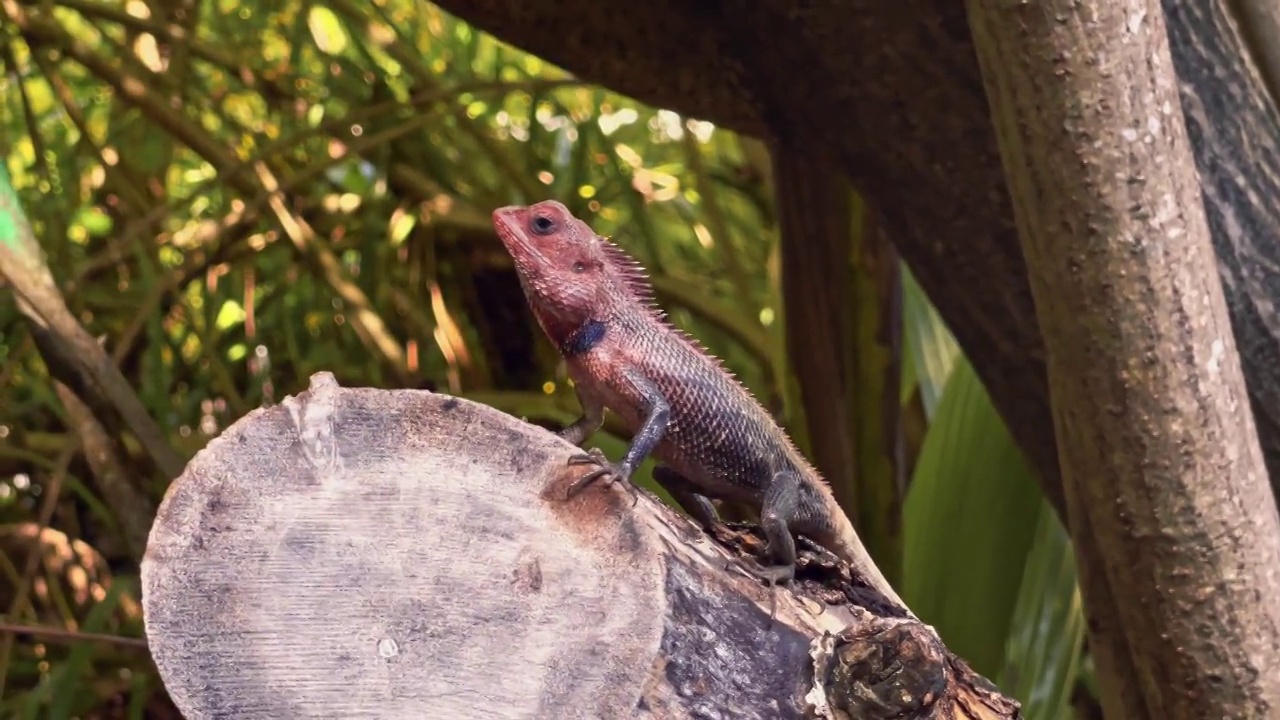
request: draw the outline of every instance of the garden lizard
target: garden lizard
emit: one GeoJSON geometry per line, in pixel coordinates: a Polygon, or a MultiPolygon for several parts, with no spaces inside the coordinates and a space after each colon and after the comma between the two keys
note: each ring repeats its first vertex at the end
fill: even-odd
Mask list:
{"type": "Polygon", "coordinates": [[[757,510],[773,564],[749,570],[771,587],[794,580],[796,552],[792,531],[803,534],[851,564],[860,576],[893,602],[903,605],[873,562],[826,483],[772,417],[731,373],[691,336],[673,326],[653,300],[652,286],[643,267],[614,242],[599,236],[558,201],[548,200],[529,206],[502,207],[492,212],[493,225],[511,256],[536,320],[563,356],[582,408],[582,416],[559,433],[564,439],[579,446],[601,427],[606,407],[616,413],[635,436],[621,460],[611,463],[598,448],[571,457],[569,463],[596,466],[569,486],[569,498],[603,476],[630,486],[630,476],[650,454],[659,462],[652,476],[706,529],[720,520],[708,498],[746,503],[757,510]]]}

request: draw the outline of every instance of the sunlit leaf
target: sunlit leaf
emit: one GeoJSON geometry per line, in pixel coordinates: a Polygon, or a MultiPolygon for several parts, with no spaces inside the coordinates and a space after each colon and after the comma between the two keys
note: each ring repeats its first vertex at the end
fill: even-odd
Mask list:
{"type": "Polygon", "coordinates": [[[158,45],[155,36],[149,33],[140,34],[134,44],[134,50],[141,62],[152,72],[163,72],[165,64],[161,57],[158,45]]]}
{"type": "Polygon", "coordinates": [[[235,325],[243,323],[246,317],[246,313],[242,306],[237,301],[230,299],[225,299],[222,304],[215,319],[215,326],[219,331],[224,331],[235,325]]]}
{"type": "Polygon", "coordinates": [[[950,649],[969,661],[978,672],[991,678],[1003,668],[1006,642],[1039,515],[1041,493],[1029,468],[967,360],[961,359],[953,370],[927,434],[905,504],[905,570],[902,596],[924,622],[934,625],[950,649]]]}
{"type": "Polygon", "coordinates": [[[12,141],[12,156],[16,161],[24,166],[31,166],[35,161],[35,150],[34,145],[29,135],[25,136],[19,136],[12,141]]]}
{"type": "Polygon", "coordinates": [[[312,5],[308,14],[308,26],[318,48],[324,52],[335,55],[343,52],[347,47],[349,39],[341,21],[333,11],[326,7],[319,5],[312,5]]]}
{"type": "Polygon", "coordinates": [[[24,84],[32,114],[37,117],[42,117],[56,108],[56,100],[50,87],[46,82],[38,81],[31,81],[24,84]]]}
{"type": "Polygon", "coordinates": [[[399,209],[392,215],[390,233],[390,240],[393,246],[397,246],[402,244],[417,223],[417,218],[415,214],[399,209]]]}
{"type": "Polygon", "coordinates": [[[1003,690],[1020,700],[1026,717],[1047,720],[1072,720],[1071,694],[1080,670],[1080,661],[1086,629],[1081,597],[1077,587],[1074,558],[1069,538],[1051,505],[1041,500],[1037,525],[1007,643],[1004,667],[994,679],[1003,690]]]}
{"type": "Polygon", "coordinates": [[[89,206],[81,209],[76,215],[73,222],[84,227],[89,234],[95,236],[101,236],[106,234],[112,229],[113,223],[111,217],[98,206],[89,206]]]}
{"type": "Polygon", "coordinates": [[[903,265],[903,309],[905,333],[904,342],[906,355],[911,359],[919,384],[922,400],[927,417],[933,417],[943,389],[960,353],[959,346],[908,269],[903,265]]]}

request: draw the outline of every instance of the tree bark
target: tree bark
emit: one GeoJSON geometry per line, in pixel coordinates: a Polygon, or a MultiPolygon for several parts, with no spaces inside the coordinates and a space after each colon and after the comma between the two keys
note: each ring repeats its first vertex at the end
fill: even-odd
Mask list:
{"type": "Polygon", "coordinates": [[[245,416],[208,445],[171,486],[158,514],[142,567],[143,601],[150,649],[171,697],[187,718],[447,717],[452,718],[823,718],[996,720],[1019,717],[1019,708],[947,651],[933,631],[890,602],[832,556],[805,543],[794,593],[779,589],[773,621],[769,590],[724,566],[731,557],[764,551],[756,528],[716,527],[711,537],[645,493],[635,503],[623,487],[601,484],[568,501],[562,493],[583,470],[565,462],[577,449],[552,434],[483,405],[425,391],[339,388],[329,373],[318,373],[304,394],[245,416]]]}
{"type": "Polygon", "coordinates": [[[1080,553],[1080,582],[1089,605],[1115,604],[1117,616],[1094,616],[1091,638],[1108,718],[1270,718],[1280,711],[1280,519],[1267,479],[1214,256],[1159,0],[1050,0],[1035,4],[971,0],[970,15],[1046,346],[1047,368],[1071,534],[1080,553]]]}

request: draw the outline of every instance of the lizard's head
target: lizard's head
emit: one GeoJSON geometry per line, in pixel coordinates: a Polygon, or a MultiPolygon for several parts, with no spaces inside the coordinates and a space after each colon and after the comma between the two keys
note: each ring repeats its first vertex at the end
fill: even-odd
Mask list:
{"type": "Polygon", "coordinates": [[[492,213],[494,227],[514,261],[522,285],[540,321],[555,341],[563,339],[555,336],[574,329],[587,320],[608,309],[623,286],[608,252],[613,246],[596,234],[586,223],[574,217],[564,205],[554,200],[548,200],[528,206],[512,206],[499,208],[492,213]]]}

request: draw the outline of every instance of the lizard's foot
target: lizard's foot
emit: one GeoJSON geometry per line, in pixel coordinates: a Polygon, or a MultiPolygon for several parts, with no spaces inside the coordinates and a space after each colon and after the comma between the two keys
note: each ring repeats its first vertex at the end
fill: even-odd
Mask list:
{"type": "Polygon", "coordinates": [[[789,584],[794,580],[795,572],[795,564],[776,565],[764,566],[753,561],[749,562],[745,560],[731,560],[726,566],[726,570],[735,568],[749,576],[762,581],[769,587],[770,597],[770,621],[776,619],[777,595],[777,586],[789,584]]]}
{"type": "Polygon", "coordinates": [[[623,482],[632,496],[632,507],[638,500],[638,492],[630,481],[631,469],[622,462],[610,462],[599,448],[592,448],[588,452],[573,455],[568,458],[568,465],[596,465],[598,468],[585,474],[570,485],[566,493],[566,500],[571,499],[591,484],[608,475],[610,483],[623,482]]]}
{"type": "Polygon", "coordinates": [[[748,575],[763,582],[770,587],[789,584],[794,580],[796,567],[794,563],[782,565],[774,565],[764,566],[758,563],[744,560],[731,560],[725,569],[737,568],[748,575]]]}

